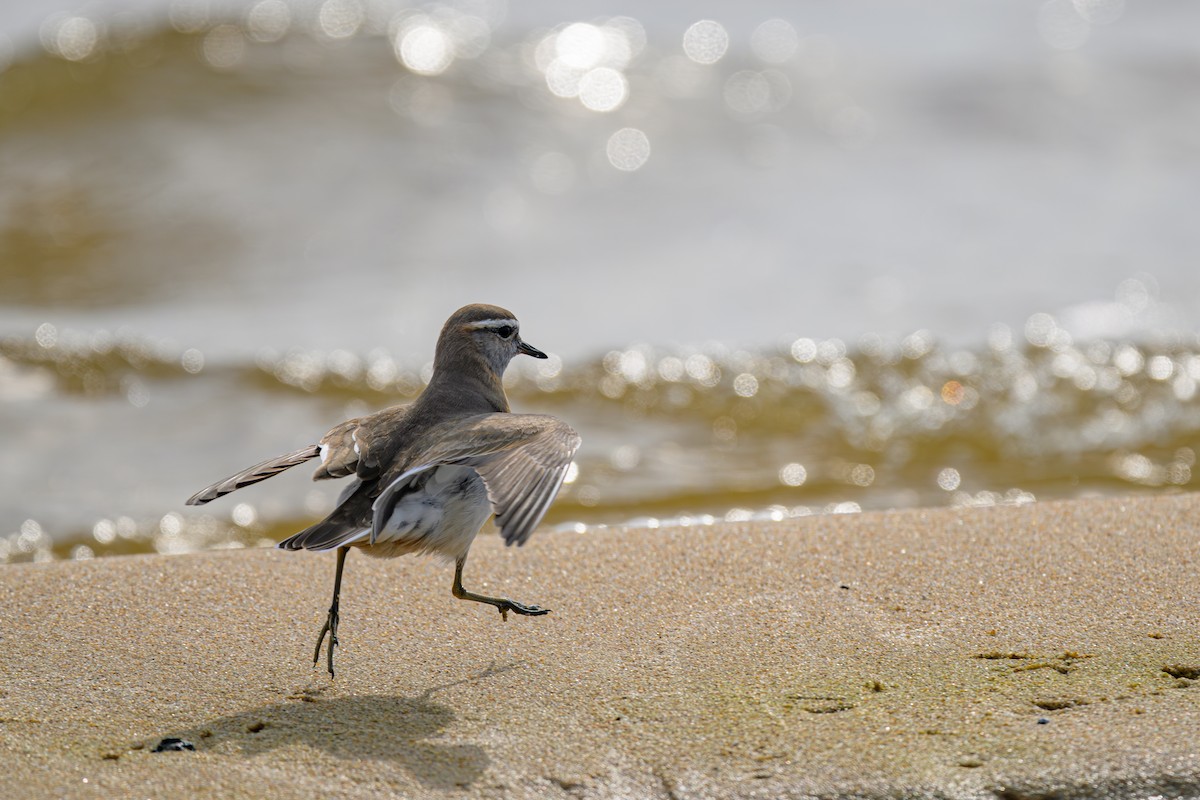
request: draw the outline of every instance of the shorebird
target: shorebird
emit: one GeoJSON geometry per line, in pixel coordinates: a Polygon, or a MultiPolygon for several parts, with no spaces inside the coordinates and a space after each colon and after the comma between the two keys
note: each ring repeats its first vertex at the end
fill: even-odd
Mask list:
{"type": "Polygon", "coordinates": [[[549,415],[511,413],[501,378],[510,361],[519,354],[545,359],[546,354],[521,340],[515,315],[497,306],[477,304],[458,309],[443,326],[436,346],[433,375],[416,401],[343,422],[324,435],[319,442],[255,465],[194,494],[186,504],[201,505],[315,458],[321,459],[313,480],[353,476],[329,517],[277,544],[282,550],[338,550],[332,602],[313,654],[315,667],[328,634],[327,668],[332,677],[339,618],[339,597],[345,557],[353,546],[374,557],[394,557],[410,553],[433,553],[454,560],[453,597],[496,606],[505,621],[509,612],[531,616],[545,615],[550,609],[468,592],[461,583],[469,548],[491,514],[507,545],[524,545],[558,492],[581,438],[568,424],[549,415]]]}

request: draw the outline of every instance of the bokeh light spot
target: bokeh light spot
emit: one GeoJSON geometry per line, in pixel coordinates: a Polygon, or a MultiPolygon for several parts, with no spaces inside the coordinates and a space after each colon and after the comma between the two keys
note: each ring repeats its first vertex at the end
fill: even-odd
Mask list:
{"type": "Polygon", "coordinates": [[[610,462],[617,469],[623,471],[628,471],[637,467],[641,460],[642,456],[640,448],[635,445],[623,445],[614,449],[610,455],[610,462]]]}
{"type": "Polygon", "coordinates": [[[624,103],[628,94],[628,84],[623,74],[616,70],[608,67],[599,67],[588,72],[579,80],[578,91],[580,100],[584,106],[593,111],[608,112],[616,109],[624,103]]]}
{"type": "Polygon", "coordinates": [[[555,52],[558,60],[566,66],[581,70],[588,70],[600,63],[605,53],[606,39],[605,34],[597,26],[585,23],[574,23],[563,29],[555,39],[555,52]]]}
{"type": "Polygon", "coordinates": [[[1028,342],[1035,347],[1048,347],[1059,327],[1053,316],[1043,312],[1039,312],[1030,316],[1025,325],[1025,335],[1028,342]]]}
{"type": "Polygon", "coordinates": [[[606,152],[609,161],[616,169],[627,172],[637,171],[647,162],[651,152],[649,139],[644,132],[636,128],[622,128],[611,135],[607,141],[606,152]]]}
{"type": "Polygon", "coordinates": [[[840,358],[829,365],[827,376],[827,380],[830,387],[836,389],[844,389],[851,385],[854,380],[856,373],[856,368],[853,361],[848,358],[840,358]]]}
{"type": "Polygon", "coordinates": [[[177,536],[183,531],[183,519],[181,515],[171,511],[160,519],[159,527],[161,534],[169,536],[177,536]]]}
{"type": "Polygon", "coordinates": [[[1170,378],[1174,371],[1174,363],[1170,357],[1163,355],[1155,355],[1147,362],[1146,369],[1147,374],[1152,380],[1164,381],[1170,378]]]}
{"type": "Polygon", "coordinates": [[[799,36],[794,26],[788,21],[776,18],[768,20],[757,26],[752,35],[751,42],[752,50],[758,58],[765,62],[773,64],[782,64],[794,57],[799,47],[799,36]]]}
{"type": "Polygon", "coordinates": [[[790,347],[790,352],[794,360],[800,363],[810,363],[816,358],[817,352],[817,344],[813,339],[804,337],[795,340],[790,347]]]}
{"type": "Polygon", "coordinates": [[[948,467],[941,470],[937,476],[937,483],[940,488],[946,491],[953,491],[959,488],[961,482],[961,478],[957,469],[948,467]]]}
{"type": "Polygon", "coordinates": [[[94,22],[85,17],[75,16],[64,20],[58,27],[55,37],[55,50],[62,58],[72,61],[82,61],[94,53],[99,42],[99,32],[94,22]]]}
{"type": "Polygon", "coordinates": [[[424,75],[437,75],[445,71],[452,63],[455,56],[452,42],[446,33],[439,27],[431,22],[419,22],[402,28],[396,35],[394,48],[397,56],[407,68],[416,73],[424,75]]]}
{"type": "Polygon", "coordinates": [[[239,503],[232,509],[231,516],[234,523],[241,527],[247,527],[254,524],[258,518],[258,514],[254,506],[248,503],[239,503]]]}
{"type": "Polygon", "coordinates": [[[184,370],[191,374],[196,374],[202,371],[205,361],[203,353],[199,350],[195,348],[189,348],[182,353],[181,358],[181,365],[184,370]]]}
{"type": "Polygon", "coordinates": [[[112,520],[106,519],[102,519],[93,525],[93,537],[95,541],[101,544],[108,544],[114,541],[117,536],[117,526],[112,520]]]}
{"type": "Polygon", "coordinates": [[[736,394],[741,397],[752,397],[757,394],[759,387],[759,381],[754,375],[747,373],[742,373],[735,377],[733,383],[733,387],[736,394]]]}
{"type": "Polygon", "coordinates": [[[247,32],[250,38],[258,42],[267,43],[277,41],[283,37],[287,32],[291,23],[291,13],[287,4],[281,0],[260,0],[247,12],[247,32]]]}
{"type": "Polygon", "coordinates": [[[560,60],[556,59],[547,66],[545,73],[545,78],[548,89],[556,96],[562,98],[573,98],[578,96],[580,91],[580,83],[585,73],[582,69],[571,66],[560,60]]]}
{"type": "Polygon", "coordinates": [[[217,69],[226,70],[235,68],[242,61],[245,51],[245,39],[240,27],[230,24],[222,24],[215,27],[205,35],[201,48],[204,59],[211,66],[217,69]]]}
{"type": "Polygon", "coordinates": [[[318,14],[318,24],[322,32],[327,36],[334,39],[345,39],[355,35],[365,20],[365,12],[362,6],[355,0],[326,0],[321,4],[318,14]]]}
{"type": "Polygon", "coordinates": [[[169,11],[169,19],[172,26],[181,33],[197,33],[204,29],[209,23],[210,16],[209,5],[205,0],[172,0],[169,11]]]}
{"type": "Polygon", "coordinates": [[[944,402],[950,405],[957,405],[962,402],[965,392],[963,385],[958,380],[950,380],[945,383],[941,390],[941,397],[944,402]]]}
{"type": "Polygon", "coordinates": [[[40,324],[34,334],[35,340],[39,346],[45,349],[53,348],[57,344],[58,338],[58,332],[56,327],[52,324],[48,322],[40,324]]]}
{"type": "Polygon", "coordinates": [[[772,96],[771,87],[766,78],[759,72],[745,70],[734,73],[727,79],[724,89],[725,104],[737,115],[748,116],[766,111],[770,108],[772,96]]]}
{"type": "Polygon", "coordinates": [[[807,479],[807,472],[804,466],[798,463],[790,463],[783,466],[779,472],[779,479],[782,484],[788,486],[797,487],[803,485],[807,479]]]}
{"type": "Polygon", "coordinates": [[[849,470],[848,479],[851,484],[862,487],[867,487],[873,484],[875,479],[875,473],[874,468],[867,464],[856,464],[849,470]]]}
{"type": "Polygon", "coordinates": [[[686,55],[694,62],[707,65],[714,64],[724,56],[729,47],[729,37],[727,31],[720,23],[710,20],[702,20],[693,24],[686,30],[683,40],[683,48],[686,55]]]}

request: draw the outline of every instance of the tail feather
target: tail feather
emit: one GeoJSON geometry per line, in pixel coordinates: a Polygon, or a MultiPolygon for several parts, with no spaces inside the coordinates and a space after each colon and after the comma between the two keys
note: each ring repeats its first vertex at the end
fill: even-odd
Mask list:
{"type": "Polygon", "coordinates": [[[264,480],[290,468],[320,455],[320,446],[310,445],[292,452],[262,462],[214,484],[198,492],[186,501],[186,505],[202,505],[241,488],[264,480]]]}
{"type": "Polygon", "coordinates": [[[370,532],[371,522],[370,500],[376,481],[364,483],[356,479],[348,485],[338,500],[337,507],[324,519],[278,543],[277,548],[287,550],[327,550],[350,544],[368,536],[370,532]]]}
{"type": "Polygon", "coordinates": [[[320,551],[342,546],[369,535],[369,528],[366,528],[336,511],[331,516],[278,543],[277,548],[287,550],[299,550],[303,549],[320,551]]]}

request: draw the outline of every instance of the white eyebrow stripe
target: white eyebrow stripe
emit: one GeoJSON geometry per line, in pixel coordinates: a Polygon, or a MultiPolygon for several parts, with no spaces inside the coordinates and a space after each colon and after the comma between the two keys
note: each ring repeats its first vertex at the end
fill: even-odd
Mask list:
{"type": "Polygon", "coordinates": [[[478,329],[496,329],[507,326],[516,328],[518,324],[515,319],[506,318],[504,319],[491,319],[468,323],[466,327],[473,330],[478,329]]]}

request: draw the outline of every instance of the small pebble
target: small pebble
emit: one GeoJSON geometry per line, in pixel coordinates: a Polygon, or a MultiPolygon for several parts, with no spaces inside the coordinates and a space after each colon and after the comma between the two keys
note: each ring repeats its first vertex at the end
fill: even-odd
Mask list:
{"type": "Polygon", "coordinates": [[[1039,717],[1036,724],[1043,725],[1049,724],[1050,720],[1045,717],[1039,717]]]}
{"type": "Polygon", "coordinates": [[[167,737],[162,740],[153,748],[152,752],[159,753],[159,752],[182,751],[195,751],[195,746],[190,742],[181,738],[171,737],[167,737]]]}

